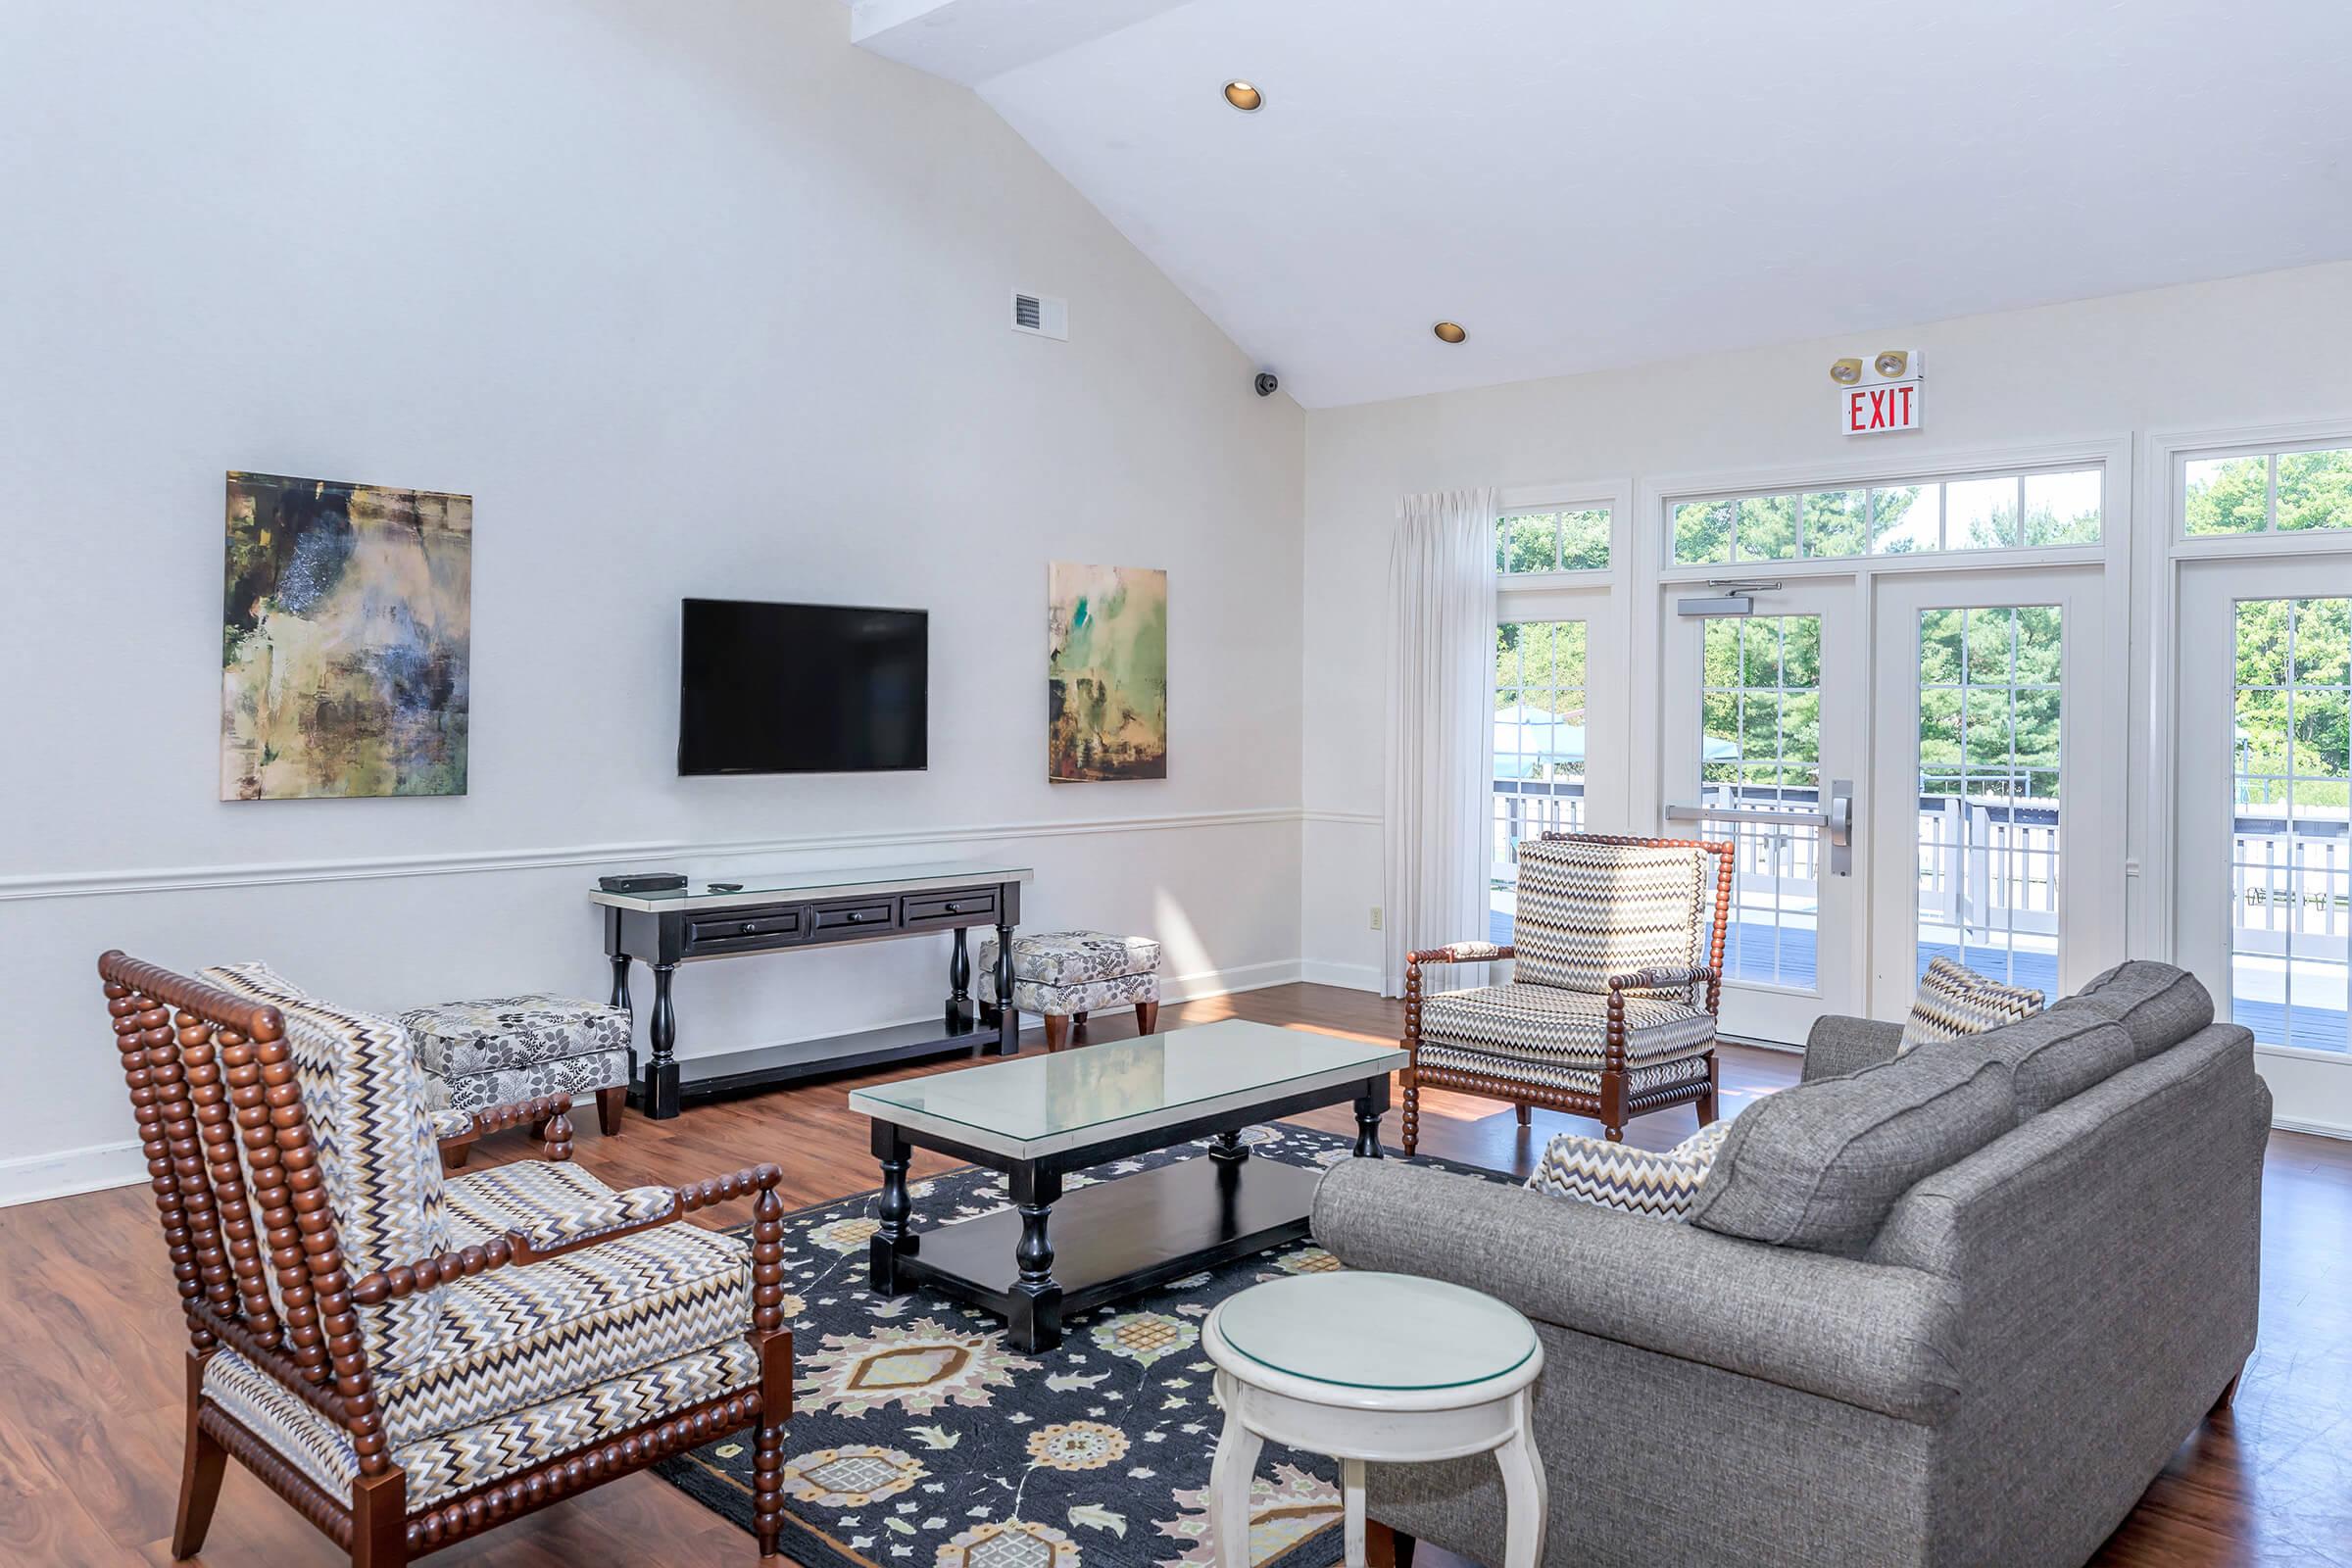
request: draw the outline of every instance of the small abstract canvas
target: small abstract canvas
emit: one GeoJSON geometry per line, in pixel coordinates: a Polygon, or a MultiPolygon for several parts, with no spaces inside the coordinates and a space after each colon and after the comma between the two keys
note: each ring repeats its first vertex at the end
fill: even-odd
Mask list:
{"type": "Polygon", "coordinates": [[[1054,782],[1166,778],[1167,774],[1167,579],[1165,570],[1054,563],[1050,566],[1049,650],[1049,772],[1054,782]]]}
{"type": "Polygon", "coordinates": [[[227,477],[221,773],[221,800],[464,795],[467,778],[471,498],[464,496],[231,471],[227,477]]]}

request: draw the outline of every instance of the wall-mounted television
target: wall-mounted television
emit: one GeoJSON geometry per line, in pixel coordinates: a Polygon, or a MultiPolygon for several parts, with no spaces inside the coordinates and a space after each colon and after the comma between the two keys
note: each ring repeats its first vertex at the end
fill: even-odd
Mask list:
{"type": "Polygon", "coordinates": [[[682,602],[678,767],[681,775],[890,771],[927,767],[928,614],[921,611],[688,598],[682,602]]]}

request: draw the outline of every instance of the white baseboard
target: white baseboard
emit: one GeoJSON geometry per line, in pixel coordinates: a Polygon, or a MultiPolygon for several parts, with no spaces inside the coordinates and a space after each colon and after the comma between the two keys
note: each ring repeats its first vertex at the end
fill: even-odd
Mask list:
{"type": "Polygon", "coordinates": [[[1327,960],[1305,959],[1300,962],[1300,979],[1307,983],[1364,991],[1378,994],[1381,990],[1382,973],[1377,965],[1347,963],[1327,960]]]}
{"type": "Polygon", "coordinates": [[[131,1141],[0,1160],[0,1208],[105,1189],[143,1184],[149,1178],[142,1145],[131,1141]]]}
{"type": "Polygon", "coordinates": [[[2352,1141],[2352,1128],[2341,1124],[2304,1121],[2297,1119],[2274,1116],[2272,1124],[2274,1130],[2305,1134],[2338,1140],[2352,1141]]]}

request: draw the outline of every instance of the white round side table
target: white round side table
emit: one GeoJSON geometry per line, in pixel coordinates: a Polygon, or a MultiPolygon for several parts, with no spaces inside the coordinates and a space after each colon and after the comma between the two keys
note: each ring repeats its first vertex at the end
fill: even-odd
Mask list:
{"type": "Polygon", "coordinates": [[[1406,1275],[1350,1271],[1298,1276],[1252,1287],[1225,1300],[1209,1315],[1201,1335],[1226,1415],[1208,1488],[1218,1568],[1250,1568],[1250,1483],[1264,1440],[1341,1459],[1347,1568],[1366,1568],[1364,1464],[1440,1460],[1493,1451],[1499,1467],[1507,1507],[1505,1568],[1536,1568],[1543,1556],[1547,1492],[1531,1426],[1532,1385],[1543,1368],[1543,1349],[1527,1318],[1503,1302],[1459,1286],[1406,1275]]]}

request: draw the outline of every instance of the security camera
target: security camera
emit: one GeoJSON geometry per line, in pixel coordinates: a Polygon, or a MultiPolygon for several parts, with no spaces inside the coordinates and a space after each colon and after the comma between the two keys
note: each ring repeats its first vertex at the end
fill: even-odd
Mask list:
{"type": "Polygon", "coordinates": [[[1279,387],[1278,377],[1270,371],[1260,371],[1255,375],[1253,383],[1257,395],[1264,397],[1272,395],[1279,387]]]}

